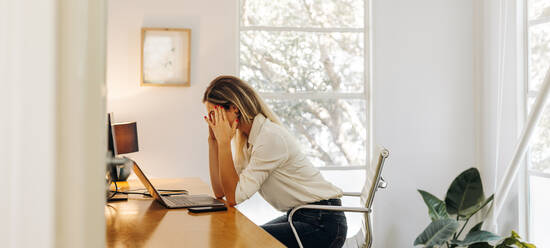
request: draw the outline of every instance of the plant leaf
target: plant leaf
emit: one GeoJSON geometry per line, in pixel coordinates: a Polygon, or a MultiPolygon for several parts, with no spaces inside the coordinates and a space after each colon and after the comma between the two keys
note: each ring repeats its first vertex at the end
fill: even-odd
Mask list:
{"type": "Polygon", "coordinates": [[[435,220],[448,218],[445,202],[444,202],[433,195],[427,192],[422,190],[418,190],[427,206],[429,211],[429,215],[433,222],[435,220]]]}
{"type": "Polygon", "coordinates": [[[466,219],[469,218],[474,215],[479,211],[482,209],[492,201],[494,200],[494,194],[491,195],[491,196],[481,203],[476,206],[471,208],[472,212],[465,216],[466,219]]]}
{"type": "Polygon", "coordinates": [[[496,248],[515,248],[507,245],[501,244],[499,244],[501,245],[497,245],[496,248]]]}
{"type": "Polygon", "coordinates": [[[476,231],[480,231],[483,224],[483,221],[479,223],[475,225],[475,226],[471,228],[468,234],[476,231]]]}
{"type": "Polygon", "coordinates": [[[498,245],[497,244],[496,248],[514,248],[514,247],[502,244],[498,245]]]}
{"type": "Polygon", "coordinates": [[[512,247],[512,245],[514,245],[519,248],[536,248],[536,246],[532,244],[524,242],[521,242],[521,237],[514,231],[512,231],[510,236],[504,239],[501,244],[500,244],[495,247],[499,248],[503,248],[512,247]]]}
{"type": "Polygon", "coordinates": [[[501,239],[501,237],[497,235],[490,232],[484,231],[473,231],[475,232],[468,233],[464,240],[463,241],[453,242],[454,243],[459,245],[460,246],[468,246],[473,244],[480,243],[489,242],[499,240],[501,239]]]}
{"type": "Polygon", "coordinates": [[[451,239],[453,234],[457,231],[459,224],[457,220],[447,218],[445,219],[441,219],[433,221],[416,239],[414,243],[415,246],[421,244],[428,248],[431,248],[435,246],[439,246],[443,244],[447,241],[451,239]]]}
{"type": "Polygon", "coordinates": [[[493,248],[495,247],[486,242],[482,242],[484,243],[479,243],[473,244],[468,246],[468,248],[493,248]]]}
{"type": "Polygon", "coordinates": [[[465,217],[478,210],[478,206],[485,200],[481,178],[479,172],[476,168],[470,168],[462,173],[454,179],[449,188],[445,200],[448,214],[456,214],[460,217],[465,217]]]}

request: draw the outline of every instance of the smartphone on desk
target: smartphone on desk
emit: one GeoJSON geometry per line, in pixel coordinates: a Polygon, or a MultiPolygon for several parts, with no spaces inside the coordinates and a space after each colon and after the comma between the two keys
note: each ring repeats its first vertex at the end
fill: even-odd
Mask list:
{"type": "Polygon", "coordinates": [[[220,211],[224,211],[228,209],[224,206],[208,206],[206,207],[194,207],[188,208],[189,212],[196,213],[211,212],[220,211]]]}

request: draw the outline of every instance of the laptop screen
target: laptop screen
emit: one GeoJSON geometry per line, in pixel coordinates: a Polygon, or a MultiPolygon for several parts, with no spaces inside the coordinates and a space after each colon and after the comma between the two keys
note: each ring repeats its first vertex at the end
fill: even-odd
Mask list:
{"type": "Polygon", "coordinates": [[[134,167],[133,168],[134,172],[138,178],[139,178],[142,183],[147,189],[152,196],[157,200],[163,203],[165,203],[161,196],[160,195],[146,176],[136,163],[134,163],[134,167]]]}

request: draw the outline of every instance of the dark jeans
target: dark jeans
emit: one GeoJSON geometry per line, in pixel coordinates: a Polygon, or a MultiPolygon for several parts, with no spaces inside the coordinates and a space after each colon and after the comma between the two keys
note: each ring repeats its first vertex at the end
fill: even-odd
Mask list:
{"type": "MultiPolygon", "coordinates": [[[[334,211],[307,209],[300,209],[293,214],[293,223],[304,247],[316,247],[341,248],[346,239],[347,229],[347,223],[344,213],[340,211],[334,211]]],[[[290,211],[285,215],[277,218],[261,226],[265,230],[281,242],[288,247],[299,247],[288,221],[288,215],[290,211]]],[[[341,206],[341,199],[330,199],[309,204],[322,205],[328,205],[341,206]]]]}

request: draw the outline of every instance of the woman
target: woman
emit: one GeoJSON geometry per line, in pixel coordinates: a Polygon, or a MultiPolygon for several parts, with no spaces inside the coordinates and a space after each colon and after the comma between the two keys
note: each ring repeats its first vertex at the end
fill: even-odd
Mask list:
{"type": "MultiPolygon", "coordinates": [[[[203,99],[208,115],[203,117],[209,126],[209,148],[210,174],[213,191],[217,198],[225,197],[229,205],[233,206],[244,201],[257,192],[269,203],[278,210],[289,213],[294,207],[305,204],[328,205],[341,205],[342,190],[325,180],[319,172],[304,155],[294,137],[283,127],[278,119],[254,90],[240,79],[232,76],[220,76],[213,80],[205,91],[203,99]],[[235,137],[235,159],[232,155],[231,141],[235,137]]],[[[318,210],[302,209],[294,214],[293,221],[304,247],[341,247],[345,241],[347,229],[346,219],[342,212],[318,210]]],[[[288,247],[298,247],[286,215],[264,224],[262,228],[288,247]]]]}

